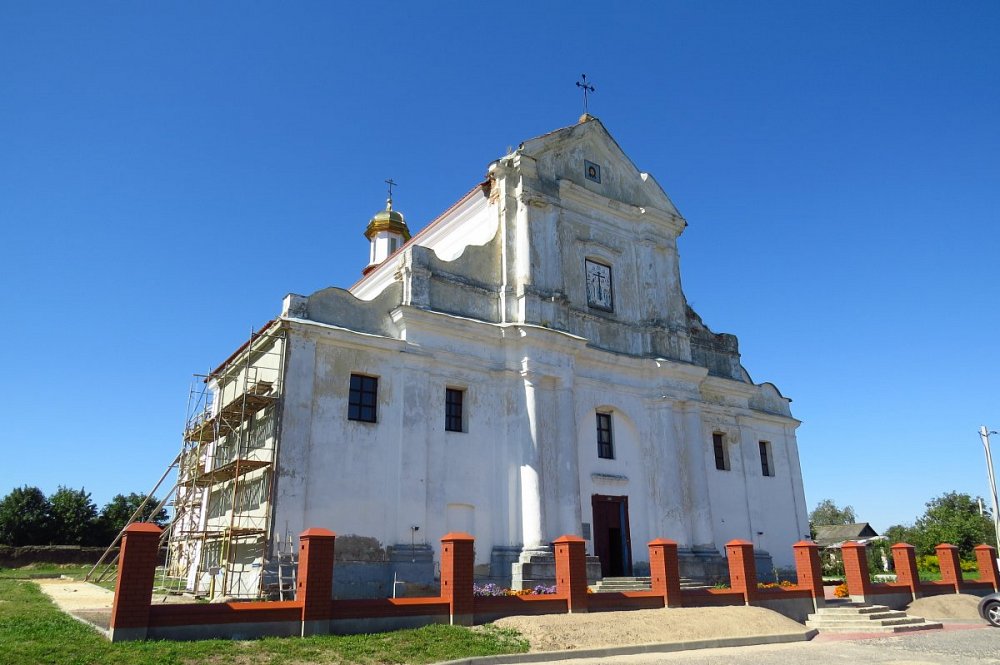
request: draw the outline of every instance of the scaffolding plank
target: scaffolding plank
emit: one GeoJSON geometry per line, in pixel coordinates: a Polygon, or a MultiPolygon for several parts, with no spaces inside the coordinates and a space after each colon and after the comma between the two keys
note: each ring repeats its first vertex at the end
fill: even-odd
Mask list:
{"type": "Polygon", "coordinates": [[[194,480],[194,484],[201,486],[207,486],[231,480],[237,477],[265,467],[270,466],[271,462],[254,459],[237,459],[212,470],[204,472],[194,480]]]}
{"type": "Polygon", "coordinates": [[[231,528],[233,529],[213,530],[190,530],[180,532],[185,536],[189,538],[211,540],[231,537],[238,538],[256,536],[263,536],[265,532],[263,529],[239,528],[231,528]]]}
{"type": "Polygon", "coordinates": [[[191,442],[206,442],[215,440],[219,436],[229,434],[246,421],[254,414],[272,403],[277,399],[276,395],[269,394],[274,382],[266,381],[258,381],[248,386],[245,391],[219,410],[218,414],[204,419],[189,428],[185,435],[185,440],[191,442]]]}

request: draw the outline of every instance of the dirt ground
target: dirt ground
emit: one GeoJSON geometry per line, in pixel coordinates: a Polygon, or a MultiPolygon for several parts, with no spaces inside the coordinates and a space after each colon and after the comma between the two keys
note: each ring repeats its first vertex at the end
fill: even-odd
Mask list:
{"type": "Polygon", "coordinates": [[[979,597],[966,594],[954,594],[950,595],[933,596],[917,599],[906,608],[906,612],[911,615],[919,616],[932,620],[947,620],[977,622],[983,621],[978,612],[979,597]]]}
{"type": "Polygon", "coordinates": [[[506,617],[497,621],[495,625],[517,629],[530,641],[532,651],[596,648],[628,645],[699,640],[716,638],[773,635],[806,632],[805,626],[763,607],[676,608],[583,614],[506,617]]]}
{"type": "Polygon", "coordinates": [[[75,610],[86,609],[111,609],[114,596],[113,592],[93,584],[69,579],[38,579],[34,580],[39,586],[43,593],[47,595],[64,611],[71,613],[75,610]]]}

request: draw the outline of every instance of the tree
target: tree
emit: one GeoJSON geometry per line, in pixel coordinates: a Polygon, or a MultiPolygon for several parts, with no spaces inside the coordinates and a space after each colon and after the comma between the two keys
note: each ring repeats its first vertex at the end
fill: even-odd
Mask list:
{"type": "Polygon", "coordinates": [[[96,506],[91,499],[91,495],[82,488],[77,491],[64,486],[59,486],[56,492],[49,497],[51,521],[52,526],[51,539],[52,544],[65,545],[80,545],[90,538],[96,525],[97,511],[96,506]]]}
{"type": "Polygon", "coordinates": [[[818,503],[816,508],[809,514],[810,524],[814,526],[823,526],[852,524],[857,522],[856,516],[853,507],[848,505],[843,508],[839,508],[831,499],[824,499],[818,503]]]}
{"type": "Polygon", "coordinates": [[[887,541],[891,544],[904,543],[911,544],[914,539],[913,528],[908,526],[896,524],[891,526],[884,531],[882,535],[886,537],[887,541]]]}
{"type": "Polygon", "coordinates": [[[0,501],[0,543],[13,546],[38,545],[48,544],[50,535],[50,503],[39,487],[25,486],[13,490],[0,501]]]}
{"type": "MultiPolygon", "coordinates": [[[[145,495],[138,494],[133,492],[127,495],[117,494],[102,509],[99,517],[101,544],[110,544],[142,503],[146,499],[145,495]]],[[[159,504],[159,500],[154,496],[148,500],[137,520],[155,523],[162,528],[168,522],[168,516],[165,509],[161,509],[153,516],[152,511],[159,504]]]]}
{"type": "Polygon", "coordinates": [[[973,557],[973,548],[980,544],[996,545],[992,521],[990,515],[981,515],[979,511],[979,499],[963,493],[949,492],[928,502],[924,515],[917,520],[912,530],[913,543],[919,554],[934,554],[935,545],[947,543],[957,547],[962,558],[969,559],[973,557]]]}

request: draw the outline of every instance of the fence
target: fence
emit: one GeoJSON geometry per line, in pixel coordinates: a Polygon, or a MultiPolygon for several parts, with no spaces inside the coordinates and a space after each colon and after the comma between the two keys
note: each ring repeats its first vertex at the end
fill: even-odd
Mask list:
{"type": "MultiPolygon", "coordinates": [[[[324,529],[308,529],[300,535],[296,601],[171,604],[151,604],[160,529],[153,524],[137,523],[128,527],[122,543],[110,631],[112,641],[147,639],[200,639],[214,637],[243,639],[266,636],[296,636],[374,632],[439,623],[468,625],[491,621],[504,616],[701,606],[748,605],[767,607],[799,621],[824,602],[818,545],[807,540],[793,546],[799,584],[789,588],[758,589],[752,543],[738,539],[725,544],[731,583],[728,589],[681,590],[676,542],[662,538],[650,542],[651,591],[591,594],[587,592],[585,540],[575,536],[563,536],[554,541],[557,583],[555,595],[478,597],[473,594],[474,539],[466,533],[450,533],[441,538],[441,583],[439,596],[423,598],[388,598],[365,600],[332,599],[336,534],[324,529]]],[[[990,574],[994,589],[1000,582],[993,548],[984,548],[980,563],[982,588],[990,574]]],[[[954,582],[953,590],[969,588],[968,583],[954,582]]],[[[860,564],[866,564],[862,545],[860,564]]]]}
{"type": "Polygon", "coordinates": [[[1000,575],[998,571],[997,554],[995,548],[985,545],[980,545],[974,548],[979,571],[978,580],[964,580],[960,565],[958,548],[949,544],[940,544],[935,548],[940,563],[941,581],[922,582],[918,575],[914,546],[904,543],[895,544],[891,548],[897,578],[895,583],[873,583],[870,578],[865,544],[850,542],[842,546],[846,581],[851,600],[886,605],[894,609],[900,609],[917,598],[944,594],[961,593],[982,596],[1000,589],[1000,575]]]}

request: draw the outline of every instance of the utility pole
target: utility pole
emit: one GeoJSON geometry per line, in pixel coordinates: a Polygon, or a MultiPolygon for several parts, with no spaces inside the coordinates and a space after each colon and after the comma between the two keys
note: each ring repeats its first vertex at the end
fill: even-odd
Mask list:
{"type": "Polygon", "coordinates": [[[991,454],[989,435],[997,433],[994,431],[989,431],[985,426],[981,426],[979,433],[984,447],[989,484],[992,497],[992,515],[998,547],[1000,547],[1000,507],[998,507],[998,498],[996,482],[991,454]]]}

